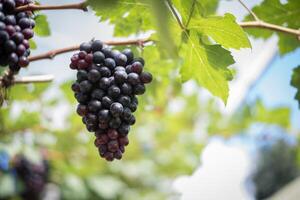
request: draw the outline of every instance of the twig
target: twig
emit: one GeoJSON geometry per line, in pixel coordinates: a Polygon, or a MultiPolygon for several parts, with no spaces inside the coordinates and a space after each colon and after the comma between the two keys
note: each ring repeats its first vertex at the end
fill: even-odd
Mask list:
{"type": "Polygon", "coordinates": [[[182,30],[185,30],[186,29],[184,25],[183,26],[182,22],[179,17],[178,14],[172,4],[171,0],[167,0],[167,3],[169,7],[171,10],[171,11],[175,18],[182,30]]]}
{"type": "MultiPolygon", "coordinates": [[[[29,57],[29,61],[31,62],[44,59],[51,59],[55,57],[57,55],[61,54],[78,50],[80,45],[74,45],[74,46],[53,50],[50,51],[39,55],[29,57]]],[[[152,39],[147,38],[145,39],[138,39],[119,41],[110,41],[104,42],[105,44],[114,46],[131,45],[136,45],[140,46],[142,44],[153,41],[152,39]]]]}
{"type": "Polygon", "coordinates": [[[13,80],[13,84],[20,84],[37,83],[44,83],[53,81],[54,77],[55,76],[48,74],[50,75],[39,75],[31,76],[21,77],[17,77],[13,80]]]}
{"type": "Polygon", "coordinates": [[[185,27],[188,27],[189,24],[191,19],[192,19],[193,13],[195,9],[196,1],[197,0],[193,0],[192,7],[191,5],[191,10],[188,17],[185,27]]]}
{"type": "Polygon", "coordinates": [[[243,7],[252,15],[255,20],[256,21],[260,21],[260,20],[256,14],[249,8],[247,6],[242,0],[238,0],[243,7]]]}
{"type": "Polygon", "coordinates": [[[30,4],[18,7],[15,10],[16,12],[27,11],[46,10],[60,10],[73,9],[77,9],[85,11],[87,11],[87,3],[85,0],[84,2],[72,4],[60,5],[44,5],[30,4]]]}
{"type": "Polygon", "coordinates": [[[243,22],[239,23],[240,26],[244,28],[260,28],[272,30],[277,32],[281,32],[292,35],[297,36],[298,39],[300,39],[300,30],[293,29],[268,23],[263,21],[250,21],[248,22],[243,22]]]}

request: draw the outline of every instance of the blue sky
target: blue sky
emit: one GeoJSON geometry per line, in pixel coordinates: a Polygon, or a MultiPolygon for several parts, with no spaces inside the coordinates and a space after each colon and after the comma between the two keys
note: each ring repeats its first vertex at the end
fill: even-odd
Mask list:
{"type": "Polygon", "coordinates": [[[270,65],[267,72],[257,81],[255,86],[253,87],[248,95],[247,101],[252,101],[257,98],[261,98],[266,105],[272,107],[283,106],[287,106],[291,108],[292,114],[292,119],[293,127],[300,129],[300,110],[297,102],[294,98],[296,92],[295,88],[291,87],[290,83],[292,74],[294,68],[300,65],[300,48],[297,51],[282,57],[277,55],[273,61],[270,65]]]}

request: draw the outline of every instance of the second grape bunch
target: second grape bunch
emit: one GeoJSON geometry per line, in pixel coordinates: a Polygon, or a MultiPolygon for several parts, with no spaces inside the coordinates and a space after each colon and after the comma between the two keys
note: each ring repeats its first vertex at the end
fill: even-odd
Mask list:
{"type": "Polygon", "coordinates": [[[82,120],[89,132],[94,132],[96,137],[95,144],[99,151],[100,156],[104,158],[108,161],[112,161],[115,159],[121,159],[127,145],[130,143],[127,136],[130,130],[130,126],[134,125],[136,120],[133,114],[137,109],[138,101],[136,95],[140,95],[144,94],[146,90],[145,85],[152,81],[152,75],[144,70],[145,62],[143,58],[134,58],[134,54],[130,49],[126,49],[121,52],[117,50],[112,50],[110,47],[103,45],[102,41],[96,40],[90,42],[84,43],[80,45],[80,52],[73,55],[71,59],[70,69],[78,70],[76,82],[72,85],[72,89],[75,93],[75,97],[79,103],[77,109],[77,113],[82,116],[82,120]]]}

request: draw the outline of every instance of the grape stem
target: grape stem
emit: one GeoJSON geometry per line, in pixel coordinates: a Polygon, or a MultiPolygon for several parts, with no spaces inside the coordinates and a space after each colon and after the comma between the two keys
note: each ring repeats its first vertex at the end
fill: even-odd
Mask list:
{"type": "MultiPolygon", "coordinates": [[[[72,46],[59,49],[52,50],[42,54],[34,56],[29,57],[29,61],[31,62],[44,59],[52,59],[57,55],[65,53],[79,50],[79,46],[81,45],[76,45],[72,46]]],[[[154,41],[146,37],[146,39],[136,39],[120,41],[108,41],[104,42],[105,44],[114,46],[131,45],[136,45],[141,46],[146,43],[154,41]]]]}
{"type": "Polygon", "coordinates": [[[300,39],[300,30],[293,29],[282,26],[277,25],[269,23],[266,22],[260,19],[242,0],[238,0],[238,1],[250,14],[254,19],[254,21],[241,22],[239,25],[244,28],[259,28],[266,29],[278,32],[280,32],[296,36],[299,41],[300,39]]]}
{"type": "Polygon", "coordinates": [[[30,76],[18,77],[14,78],[13,83],[14,84],[20,84],[37,83],[43,83],[50,82],[54,80],[54,76],[50,74],[48,75],[40,75],[30,76]]]}
{"type": "Polygon", "coordinates": [[[271,30],[278,32],[280,32],[296,36],[300,41],[300,30],[293,29],[268,23],[263,21],[246,21],[248,22],[243,22],[239,23],[240,26],[244,28],[259,28],[271,30]]]}
{"type": "Polygon", "coordinates": [[[77,9],[85,11],[87,11],[87,3],[88,2],[84,1],[80,3],[71,4],[61,5],[44,5],[30,4],[18,7],[15,10],[16,12],[27,11],[47,10],[60,10],[73,9],[77,9]]]}

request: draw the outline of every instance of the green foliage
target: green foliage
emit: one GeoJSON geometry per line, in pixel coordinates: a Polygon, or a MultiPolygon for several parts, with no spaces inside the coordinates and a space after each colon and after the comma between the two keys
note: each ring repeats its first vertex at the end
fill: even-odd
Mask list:
{"type": "MultiPolygon", "coordinates": [[[[171,3],[178,12],[179,17],[181,17],[183,26],[191,22],[189,26],[184,30],[178,25],[175,19],[169,20],[171,14],[166,2],[162,1],[143,1],[133,0],[125,2],[121,1],[117,1],[105,4],[104,6],[100,6],[102,1],[89,0],[88,2],[95,12],[98,17],[99,15],[102,21],[107,20],[116,26],[115,35],[127,36],[133,34],[155,30],[158,35],[155,48],[159,49],[161,53],[164,52],[164,59],[160,55],[156,55],[155,59],[164,60],[168,58],[165,55],[173,55],[173,72],[178,66],[180,69],[180,74],[184,82],[195,78],[199,84],[207,89],[214,95],[222,99],[226,103],[228,96],[228,82],[233,76],[227,67],[235,62],[228,51],[220,47],[238,49],[251,47],[247,37],[239,25],[235,22],[235,18],[231,15],[227,14],[223,17],[202,17],[213,13],[217,7],[218,1],[205,1],[201,2],[196,0],[182,1],[177,0],[171,3]],[[211,46],[199,43],[199,35],[212,38],[219,45],[211,46]],[[178,51],[181,59],[174,59],[178,51]],[[175,63],[183,63],[182,66],[175,63]]],[[[150,57],[145,56],[147,61],[150,57]]]]}
{"type": "MultiPolygon", "coordinates": [[[[180,85],[164,67],[168,68],[168,60],[161,65],[151,66],[159,61],[151,58],[147,63],[147,70],[161,70],[162,74],[148,89],[148,95],[140,98],[140,106],[136,115],[137,123],[130,132],[130,145],[126,150],[125,159],[110,164],[99,158],[98,152],[93,143],[94,136],[86,131],[83,123],[75,111],[76,106],[69,80],[54,91],[58,95],[53,99],[43,98],[47,92],[47,85],[41,86],[37,85],[17,86],[10,91],[11,103],[0,110],[0,135],[1,141],[11,145],[12,141],[11,135],[17,135],[22,145],[28,148],[48,148],[52,169],[52,181],[58,184],[64,199],[142,199],[146,198],[155,199],[166,199],[169,191],[162,191],[157,189],[171,178],[184,173],[191,173],[197,165],[199,153],[203,147],[202,143],[196,140],[193,130],[196,123],[196,118],[200,112],[198,99],[196,94],[183,96],[180,85]],[[63,128],[58,128],[52,125],[54,119],[49,118],[48,112],[57,112],[58,105],[62,105],[70,111],[63,114],[66,116],[62,118],[63,128]],[[171,112],[168,104],[173,101],[183,101],[183,107],[175,112],[171,112]],[[25,138],[24,133],[31,133],[34,146],[25,143],[22,138],[25,138]],[[22,113],[14,113],[14,107],[20,105],[22,113]],[[166,76],[171,79],[163,78],[166,76]]],[[[145,54],[151,54],[153,46],[145,47],[145,54]]],[[[159,55],[159,50],[153,52],[159,55]]],[[[23,151],[20,149],[14,152],[23,151]]]]}
{"type": "Polygon", "coordinates": [[[225,14],[224,18],[219,16],[218,17],[198,18],[194,19],[192,24],[191,22],[190,30],[191,29],[195,29],[201,33],[212,38],[216,43],[220,44],[225,48],[235,48],[233,49],[250,48],[251,44],[242,28],[235,22],[235,18],[233,15],[229,14],[225,14]]]}
{"type": "Polygon", "coordinates": [[[36,34],[37,35],[41,37],[46,37],[50,35],[51,33],[49,25],[47,20],[47,16],[45,15],[40,14],[35,17],[36,27],[35,26],[34,30],[36,34]]]}
{"type": "Polygon", "coordinates": [[[300,107],[300,66],[298,66],[298,67],[294,69],[291,82],[291,85],[297,89],[297,92],[295,98],[298,101],[299,105],[299,109],[300,107]]]}
{"type": "Polygon", "coordinates": [[[297,158],[295,148],[292,147],[283,140],[279,140],[275,145],[261,149],[260,156],[256,171],[253,176],[253,180],[256,187],[256,199],[260,200],[265,199],[270,196],[292,180],[298,175],[298,170],[296,158],[297,158]]]}
{"type": "MultiPolygon", "coordinates": [[[[299,29],[300,23],[298,19],[300,11],[299,10],[300,5],[300,1],[296,0],[288,0],[288,2],[284,4],[281,3],[280,0],[264,0],[261,4],[253,8],[254,13],[262,20],[271,23],[295,29],[299,29]]],[[[279,38],[279,42],[278,44],[281,55],[291,52],[295,50],[300,47],[300,43],[298,39],[294,36],[279,33],[281,34],[278,34],[279,38]]],[[[246,31],[254,37],[260,38],[264,38],[265,39],[271,37],[273,34],[273,32],[268,30],[264,30],[256,28],[257,29],[250,29],[246,31]]],[[[251,20],[252,16],[248,15],[245,19],[247,21],[251,20]]]]}
{"type": "Polygon", "coordinates": [[[232,73],[226,68],[230,65],[234,63],[234,61],[229,51],[225,50],[219,45],[206,45],[200,43],[198,33],[191,31],[190,33],[189,40],[187,44],[183,46],[182,51],[183,57],[185,57],[184,64],[180,72],[182,76],[183,82],[191,78],[195,78],[199,84],[206,88],[214,95],[219,97],[226,103],[228,96],[229,90],[225,73],[232,73]]]}
{"type": "Polygon", "coordinates": [[[208,130],[209,134],[220,134],[227,137],[245,131],[249,128],[256,123],[260,123],[270,125],[277,125],[287,131],[289,130],[290,126],[291,110],[287,107],[281,107],[269,108],[264,105],[259,99],[255,103],[243,106],[235,113],[230,117],[225,117],[219,112],[215,108],[215,104],[211,103],[208,105],[208,109],[210,121],[208,126],[208,130]]]}

